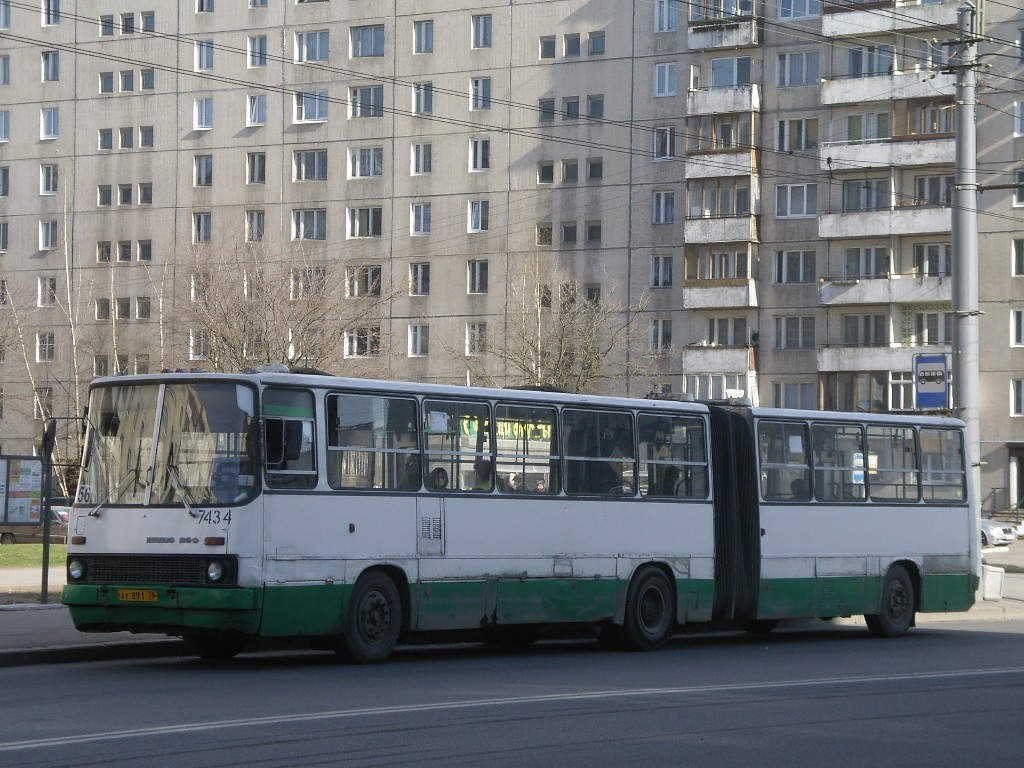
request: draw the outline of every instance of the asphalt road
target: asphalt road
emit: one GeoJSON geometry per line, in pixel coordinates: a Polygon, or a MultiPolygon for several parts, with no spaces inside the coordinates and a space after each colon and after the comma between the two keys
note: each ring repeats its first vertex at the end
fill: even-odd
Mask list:
{"type": "Polygon", "coordinates": [[[964,766],[1018,763],[1024,742],[1018,709],[1024,687],[1024,620],[943,623],[918,627],[899,640],[876,640],[863,627],[812,622],[761,638],[741,634],[685,636],[653,655],[610,652],[589,641],[542,643],[527,652],[504,652],[476,645],[404,648],[385,666],[355,667],[336,664],[330,655],[302,652],[252,653],[223,666],[176,658],[20,666],[2,670],[6,715],[0,721],[0,766],[175,766],[489,766],[685,766],[822,765],[964,766]]]}

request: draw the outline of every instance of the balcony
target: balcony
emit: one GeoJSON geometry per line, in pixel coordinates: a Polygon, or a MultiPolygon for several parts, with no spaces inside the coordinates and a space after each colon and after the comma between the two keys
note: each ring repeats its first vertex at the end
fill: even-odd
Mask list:
{"type": "Polygon", "coordinates": [[[951,348],[950,344],[932,345],[917,345],[894,343],[886,346],[866,346],[824,345],[817,349],[817,368],[819,372],[858,371],[886,370],[893,371],[913,371],[914,356],[918,354],[948,354],[951,348]]]}
{"type": "Polygon", "coordinates": [[[833,172],[852,169],[925,166],[941,164],[952,165],[955,160],[955,138],[950,134],[936,134],[931,136],[920,135],[897,137],[864,142],[843,142],[823,143],[820,147],[820,170],[833,172]]]}
{"type": "Polygon", "coordinates": [[[685,179],[721,177],[750,176],[756,172],[756,154],[750,149],[724,149],[722,150],[687,150],[685,157],[685,179]]]}
{"type": "Polygon", "coordinates": [[[687,102],[686,106],[688,115],[723,114],[745,112],[760,112],[760,90],[758,84],[751,84],[726,88],[714,88],[692,89],[687,92],[687,102]]]}
{"type": "Polygon", "coordinates": [[[952,298],[951,286],[951,277],[937,276],[905,275],[892,275],[887,279],[824,277],[819,284],[819,303],[826,306],[863,305],[886,305],[890,304],[951,302],[952,298]]]}
{"type": "Polygon", "coordinates": [[[826,239],[935,234],[950,233],[952,226],[952,211],[950,207],[904,206],[886,210],[838,212],[827,211],[819,213],[818,222],[819,237],[826,239]]]}
{"type": "Polygon", "coordinates": [[[864,3],[831,2],[825,1],[822,5],[822,36],[831,38],[914,30],[935,30],[940,27],[956,28],[956,12],[961,0],[949,0],[939,3],[902,2],[896,1],[864,3]]]}
{"type": "Polygon", "coordinates": [[[753,370],[753,348],[748,346],[718,346],[702,342],[675,349],[681,353],[681,362],[682,370],[687,373],[714,372],[722,372],[737,373],[753,370]]]}
{"type": "Polygon", "coordinates": [[[682,291],[682,306],[689,309],[749,308],[758,306],[757,300],[756,283],[753,279],[741,278],[728,278],[724,279],[704,279],[684,280],[682,291]]]}
{"type": "Polygon", "coordinates": [[[687,44],[690,51],[745,47],[759,45],[759,27],[756,20],[749,16],[729,16],[731,17],[696,20],[690,20],[687,32],[687,44]]]}
{"type": "Polygon", "coordinates": [[[933,70],[897,72],[870,76],[845,76],[821,81],[820,101],[822,105],[831,105],[897,101],[907,99],[933,98],[937,100],[945,96],[953,96],[955,92],[955,75],[943,73],[933,70]]]}
{"type": "Polygon", "coordinates": [[[684,228],[684,243],[693,244],[727,242],[758,242],[757,223],[757,215],[747,214],[746,215],[709,218],[686,217],[684,228]]]}

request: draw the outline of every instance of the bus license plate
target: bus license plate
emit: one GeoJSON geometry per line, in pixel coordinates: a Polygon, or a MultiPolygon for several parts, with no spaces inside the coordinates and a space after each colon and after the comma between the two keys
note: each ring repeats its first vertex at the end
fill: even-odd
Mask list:
{"type": "Polygon", "coordinates": [[[117,600],[123,602],[157,602],[158,598],[156,590],[117,589],[117,600]]]}

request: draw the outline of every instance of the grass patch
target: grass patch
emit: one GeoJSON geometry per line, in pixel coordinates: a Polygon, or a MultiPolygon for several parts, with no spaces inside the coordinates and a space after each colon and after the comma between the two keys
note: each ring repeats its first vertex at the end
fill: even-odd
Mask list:
{"type": "MultiPolygon", "coordinates": [[[[41,568],[43,557],[43,543],[34,543],[30,544],[0,545],[0,568],[41,568]]],[[[49,566],[63,566],[66,560],[66,545],[51,542],[49,550],[49,566]]]]}

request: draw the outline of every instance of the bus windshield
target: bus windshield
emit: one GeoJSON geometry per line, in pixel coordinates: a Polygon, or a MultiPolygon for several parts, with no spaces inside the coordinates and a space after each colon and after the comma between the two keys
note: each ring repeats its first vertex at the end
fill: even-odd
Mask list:
{"type": "Polygon", "coordinates": [[[232,504],[248,502],[257,490],[254,455],[256,434],[255,395],[253,388],[232,382],[195,381],[188,383],[146,383],[116,384],[93,389],[90,405],[90,434],[77,501],[99,507],[106,505],[126,506],[232,504]]]}

